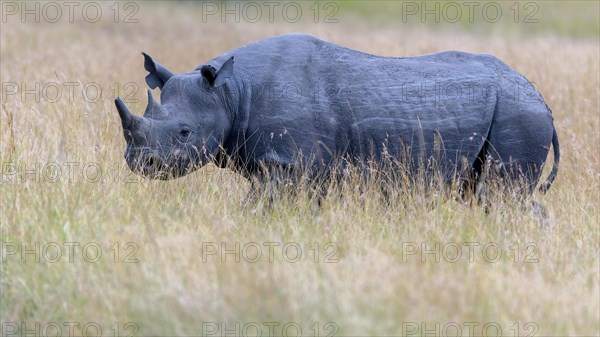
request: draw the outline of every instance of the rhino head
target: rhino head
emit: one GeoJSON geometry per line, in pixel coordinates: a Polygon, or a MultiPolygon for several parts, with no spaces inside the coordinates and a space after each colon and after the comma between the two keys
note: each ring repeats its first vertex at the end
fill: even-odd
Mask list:
{"type": "Polygon", "coordinates": [[[233,118],[230,106],[231,97],[225,81],[233,75],[233,57],[226,61],[219,70],[209,65],[204,65],[197,71],[181,74],[174,74],[144,53],[144,67],[149,73],[146,77],[147,85],[153,89],[158,87],[161,91],[160,104],[153,100],[152,91],[148,88],[148,105],[142,118],[132,114],[121,99],[117,96],[115,103],[121,120],[126,144],[125,159],[130,169],[134,172],[153,179],[170,179],[183,176],[204,165],[216,156],[223,140],[230,132],[233,118]]]}

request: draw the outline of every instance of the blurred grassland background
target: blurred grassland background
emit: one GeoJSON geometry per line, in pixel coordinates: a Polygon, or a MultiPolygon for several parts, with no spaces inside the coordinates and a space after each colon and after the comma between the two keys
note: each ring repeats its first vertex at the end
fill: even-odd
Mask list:
{"type": "MultiPolygon", "coordinates": [[[[524,23],[526,2],[518,2],[521,13],[517,24],[509,7],[515,2],[498,2],[504,14],[497,23],[486,22],[477,8],[472,24],[463,16],[457,23],[421,21],[419,13],[402,22],[403,1],[335,1],[337,23],[323,23],[327,2],[318,3],[321,13],[315,24],[310,2],[300,2],[304,16],[296,23],[286,22],[277,10],[272,23],[265,17],[255,23],[212,15],[204,23],[202,3],[139,1],[134,23],[123,23],[127,11],[122,2],[117,24],[109,7],[113,2],[100,2],[105,14],[99,22],[87,23],[76,10],[75,22],[36,23],[11,15],[0,26],[0,74],[3,86],[0,120],[0,209],[1,241],[28,245],[75,242],[81,245],[96,241],[103,249],[103,259],[92,264],[77,254],[73,263],[63,257],[58,263],[36,262],[30,254],[23,263],[18,255],[6,255],[0,266],[0,321],[31,324],[53,322],[98,322],[106,336],[115,333],[110,327],[117,321],[122,336],[132,331],[123,329],[128,321],[136,324],[138,335],[202,335],[202,323],[299,323],[305,335],[314,335],[314,322],[319,322],[319,335],[327,335],[326,323],[335,322],[337,336],[401,335],[410,324],[431,326],[458,323],[466,334],[465,322],[498,323],[504,335],[535,335],[539,336],[600,335],[600,304],[599,238],[600,208],[599,7],[596,1],[535,1],[537,23],[524,23]],[[307,194],[281,200],[267,210],[262,203],[250,208],[241,207],[249,184],[229,171],[209,166],[175,181],[150,181],[131,176],[122,158],[125,144],[113,101],[116,95],[138,101],[127,105],[140,115],[146,104],[142,50],[176,73],[189,71],[224,52],[259,39],[289,32],[304,32],[360,51],[387,56],[411,56],[450,49],[493,54],[534,82],[553,111],[562,149],[561,172],[546,196],[536,193],[532,198],[547,206],[550,216],[544,222],[509,201],[497,200],[489,214],[447,196],[424,195],[419,189],[398,190],[391,204],[384,201],[375,184],[359,190],[356,176],[327,197],[318,211],[307,194]],[[272,263],[264,256],[258,263],[220,259],[220,254],[203,260],[202,242],[234,244],[297,243],[303,247],[304,258],[292,264],[278,250],[272,263]],[[483,259],[479,249],[470,263],[464,250],[462,259],[455,263],[407,253],[407,245],[445,246],[469,242],[498,244],[504,255],[495,263],[483,259]],[[55,102],[21,92],[38,84],[58,83],[62,96],[55,102]],[[43,168],[56,164],[62,168],[60,180],[44,179],[43,168]],[[86,99],[80,88],[90,84],[102,89],[99,99],[86,99]],[[324,263],[326,243],[335,242],[336,263],[324,263]],[[94,174],[82,169],[92,164],[102,172],[97,182],[94,174]],[[319,243],[320,256],[316,263],[309,245],[319,243]],[[4,91],[6,83],[17,83],[17,94],[4,91]],[[65,83],[77,83],[70,100],[65,83]],[[136,263],[124,263],[134,246],[136,263]],[[120,242],[118,262],[114,262],[114,242],[120,242]],[[77,163],[79,168],[65,171],[66,163],[77,163]]],[[[480,10],[488,2],[477,2],[480,10]]],[[[440,1],[440,9],[450,2],[440,1]]]]}
{"type": "Polygon", "coordinates": [[[466,1],[351,1],[340,2],[340,10],[346,10],[367,18],[371,22],[387,25],[400,23],[417,26],[424,26],[435,31],[455,30],[484,35],[496,34],[503,35],[556,35],[568,37],[598,37],[600,30],[598,15],[600,8],[599,1],[476,1],[470,3],[466,1]]]}

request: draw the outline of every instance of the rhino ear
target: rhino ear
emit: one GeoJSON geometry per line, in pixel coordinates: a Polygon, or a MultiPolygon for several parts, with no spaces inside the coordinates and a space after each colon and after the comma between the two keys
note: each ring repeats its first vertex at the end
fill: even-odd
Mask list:
{"type": "Polygon", "coordinates": [[[209,65],[203,65],[200,70],[203,77],[210,86],[213,86],[216,76],[216,70],[213,66],[209,65]]]}
{"type": "Polygon", "coordinates": [[[234,58],[233,56],[224,63],[218,71],[214,67],[210,65],[206,65],[202,66],[200,70],[203,77],[208,83],[211,87],[218,87],[222,85],[225,81],[225,80],[233,75],[233,70],[234,58]]]}
{"type": "Polygon", "coordinates": [[[143,52],[144,60],[144,67],[149,73],[145,79],[149,87],[153,89],[158,88],[162,89],[164,85],[173,74],[167,69],[161,65],[157,63],[147,54],[143,52]]]}

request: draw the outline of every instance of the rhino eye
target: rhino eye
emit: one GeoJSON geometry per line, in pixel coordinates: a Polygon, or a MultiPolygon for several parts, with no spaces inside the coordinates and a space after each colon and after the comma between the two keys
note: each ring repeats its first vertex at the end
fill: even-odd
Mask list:
{"type": "Polygon", "coordinates": [[[188,137],[191,133],[191,131],[189,129],[185,128],[180,131],[180,136],[184,137],[188,137]]]}

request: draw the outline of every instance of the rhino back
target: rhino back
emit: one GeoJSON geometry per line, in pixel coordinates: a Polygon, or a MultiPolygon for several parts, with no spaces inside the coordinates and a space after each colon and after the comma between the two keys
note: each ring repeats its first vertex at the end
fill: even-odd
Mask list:
{"type": "Polygon", "coordinates": [[[345,48],[307,35],[291,34],[263,40],[238,48],[218,57],[209,63],[218,68],[228,57],[235,56],[235,73],[252,87],[251,107],[245,139],[248,159],[293,164],[300,154],[328,164],[336,156],[346,156],[360,160],[379,159],[383,152],[400,159],[418,160],[423,157],[440,156],[444,165],[452,166],[465,159],[469,165],[475,160],[491,124],[497,99],[497,74],[489,56],[457,52],[448,52],[405,58],[380,57],[345,48]],[[405,153],[411,158],[403,158],[405,153]]]}

